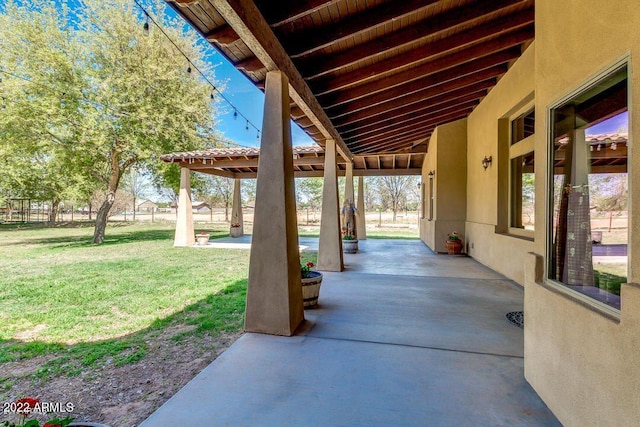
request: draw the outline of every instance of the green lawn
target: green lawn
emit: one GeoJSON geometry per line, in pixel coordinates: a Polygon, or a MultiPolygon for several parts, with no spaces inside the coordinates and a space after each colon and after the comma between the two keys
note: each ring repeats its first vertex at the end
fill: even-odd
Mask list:
{"type": "MultiPolygon", "coordinates": [[[[0,225],[0,372],[4,363],[46,355],[46,360],[36,374],[37,378],[45,379],[61,375],[77,375],[82,369],[111,360],[117,365],[131,363],[143,359],[149,342],[167,331],[177,330],[171,337],[178,341],[205,334],[215,336],[227,332],[232,333],[242,330],[249,259],[249,250],[173,248],[174,223],[141,224],[111,223],[108,228],[104,245],[91,244],[93,228],[90,224],[68,224],[52,228],[37,226],[0,225]]],[[[214,239],[229,235],[225,224],[198,224],[195,232],[208,231],[214,239]]],[[[376,232],[372,229],[368,237],[404,238],[415,237],[405,230],[376,232]]],[[[316,253],[303,253],[301,262],[316,261],[316,253]]],[[[8,385],[0,374],[0,391],[8,385]]]]}
{"type": "MultiPolygon", "coordinates": [[[[108,228],[105,243],[99,246],[90,244],[93,228],[88,226],[63,227],[55,228],[0,226],[0,363],[50,353],[57,356],[41,372],[54,374],[66,366],[65,372],[73,374],[72,366],[90,365],[110,355],[118,364],[138,360],[144,356],[145,341],[163,328],[175,324],[189,324],[186,334],[213,333],[241,330],[243,319],[249,256],[249,250],[172,248],[174,224],[156,224],[150,225],[113,225],[108,228]]],[[[197,231],[207,230],[214,237],[226,236],[229,231],[199,225],[197,231]]]]}

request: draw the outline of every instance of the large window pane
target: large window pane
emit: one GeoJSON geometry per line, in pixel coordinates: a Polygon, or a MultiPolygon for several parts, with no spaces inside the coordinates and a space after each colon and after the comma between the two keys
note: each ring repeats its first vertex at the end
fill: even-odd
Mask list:
{"type": "Polygon", "coordinates": [[[549,277],[614,308],[620,309],[620,284],[627,280],[627,244],[629,235],[627,213],[628,196],[627,167],[628,116],[627,111],[627,68],[623,67],[610,74],[572,99],[552,111],[553,130],[552,175],[551,239],[549,277]]]}
{"type": "Polygon", "coordinates": [[[534,162],[534,152],[523,155],[511,159],[511,171],[512,175],[511,180],[511,227],[530,230],[534,230],[535,220],[535,211],[534,207],[535,203],[535,185],[534,162]]]}

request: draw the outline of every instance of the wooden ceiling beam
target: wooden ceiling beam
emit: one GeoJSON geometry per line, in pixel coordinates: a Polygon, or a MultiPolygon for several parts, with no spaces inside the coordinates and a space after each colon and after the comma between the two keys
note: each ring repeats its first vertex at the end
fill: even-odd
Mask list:
{"type": "Polygon", "coordinates": [[[373,65],[334,78],[330,77],[323,78],[322,80],[309,82],[311,89],[318,95],[326,94],[379,79],[385,75],[389,75],[395,70],[400,70],[408,65],[416,64],[419,60],[422,64],[407,71],[416,74],[427,74],[455,66],[468,61],[472,58],[477,58],[512,47],[519,45],[534,37],[534,31],[533,24],[521,29],[481,43],[473,44],[466,48],[451,54],[445,54],[453,49],[447,46],[464,46],[468,43],[459,44],[454,40],[458,37],[453,36],[446,40],[431,44],[415,50],[416,61],[407,62],[407,56],[412,54],[398,55],[390,60],[378,62],[373,65]],[[363,71],[373,67],[380,68],[380,70],[363,71]]]}
{"type": "Polygon", "coordinates": [[[353,123],[349,123],[341,127],[337,126],[343,136],[353,131],[376,127],[390,119],[395,119],[410,118],[426,110],[433,111],[437,111],[452,105],[455,105],[475,100],[477,101],[483,98],[487,93],[487,89],[483,89],[478,91],[468,93],[464,87],[462,90],[451,92],[428,99],[423,102],[416,103],[375,116],[371,118],[353,123]]]}
{"type": "MultiPolygon", "coordinates": [[[[308,80],[317,79],[322,76],[400,47],[437,34],[443,31],[450,31],[450,25],[463,24],[467,21],[461,15],[462,11],[458,8],[447,13],[446,22],[440,22],[436,17],[431,21],[423,22],[360,45],[356,48],[335,54],[319,56],[307,59],[300,59],[296,61],[301,72],[308,80]]],[[[339,81],[339,85],[348,85],[354,81],[358,81],[397,68],[405,66],[448,51],[480,42],[488,38],[525,26],[531,26],[534,21],[534,12],[531,8],[457,33],[437,41],[409,51],[395,57],[389,61],[378,62],[346,74],[339,81]]],[[[495,9],[492,2],[486,2],[484,9],[495,9]]],[[[317,89],[322,90],[324,84],[319,80],[317,89]]],[[[510,4],[523,2],[510,0],[502,3],[510,4]]],[[[464,6],[468,13],[474,13],[472,8],[464,6]]]]}
{"type": "Polygon", "coordinates": [[[357,131],[345,132],[341,133],[346,143],[354,139],[361,138],[372,133],[379,132],[389,128],[399,129],[401,125],[412,124],[418,124],[424,120],[449,114],[458,111],[469,108],[473,109],[478,103],[476,99],[464,102],[460,102],[442,105],[440,108],[436,108],[432,110],[424,110],[420,113],[404,116],[403,118],[391,119],[379,122],[378,124],[359,129],[357,131]]]}
{"type": "Polygon", "coordinates": [[[214,42],[223,46],[231,44],[240,39],[240,37],[233,28],[225,24],[210,32],[204,34],[205,39],[210,42],[214,42]]]}
{"type": "Polygon", "coordinates": [[[399,96],[420,90],[426,87],[433,87],[446,81],[470,74],[500,64],[507,63],[519,57],[521,53],[519,47],[511,48],[484,56],[478,56],[452,55],[452,60],[437,61],[440,68],[434,68],[430,63],[362,85],[350,89],[321,96],[317,99],[325,109],[348,103],[352,103],[363,98],[369,99],[383,93],[385,99],[399,96]]]}
{"type": "Polygon", "coordinates": [[[263,15],[272,28],[275,28],[295,21],[341,1],[342,0],[296,0],[291,2],[279,1],[277,7],[274,7],[273,0],[257,1],[257,3],[263,15]]]}
{"type": "Polygon", "coordinates": [[[473,64],[466,64],[445,72],[434,74],[388,90],[379,92],[352,102],[346,102],[341,105],[324,109],[330,117],[338,117],[378,105],[387,104],[395,100],[402,102],[407,96],[417,92],[427,95],[431,90],[431,94],[436,95],[442,92],[441,87],[450,82],[458,87],[465,85],[465,81],[470,83],[484,80],[504,74],[507,70],[507,65],[499,62],[494,58],[484,58],[473,64]]]}
{"type": "Polygon", "coordinates": [[[351,126],[356,127],[369,124],[392,117],[396,114],[410,114],[413,109],[420,110],[426,106],[435,105],[463,97],[469,93],[474,93],[485,92],[495,85],[495,79],[489,79],[465,85],[465,80],[449,82],[445,83],[438,89],[443,92],[437,92],[433,90],[428,90],[428,93],[419,92],[409,95],[401,100],[397,100],[392,102],[364,110],[334,119],[333,121],[338,129],[351,126]]]}
{"type": "Polygon", "coordinates": [[[291,98],[304,112],[306,116],[313,120],[315,125],[322,133],[323,139],[332,139],[336,141],[337,149],[341,156],[348,160],[352,159],[352,154],[318,102],[314,95],[258,9],[253,0],[208,0],[225,20],[241,38],[246,45],[265,66],[268,71],[279,70],[285,74],[289,80],[291,98]]]}
{"type": "Polygon", "coordinates": [[[324,48],[368,31],[373,28],[377,27],[417,12],[440,0],[404,0],[400,2],[387,2],[357,14],[349,16],[343,20],[318,27],[296,32],[290,38],[281,41],[292,58],[296,58],[307,55],[324,48]]]}
{"type": "Polygon", "coordinates": [[[243,70],[247,72],[256,72],[264,70],[266,68],[258,58],[254,56],[252,56],[235,64],[236,68],[243,70]]]}
{"type": "Polygon", "coordinates": [[[354,147],[353,151],[359,155],[365,155],[365,154],[385,152],[392,148],[395,148],[404,145],[412,146],[415,141],[428,138],[435,128],[435,127],[422,130],[413,134],[408,134],[400,138],[381,141],[379,143],[370,145],[365,147],[354,147]]]}
{"type": "Polygon", "coordinates": [[[407,123],[388,130],[376,133],[370,132],[365,135],[353,137],[345,141],[349,144],[354,144],[358,146],[366,145],[370,141],[374,141],[384,139],[388,137],[396,137],[428,128],[438,124],[443,120],[448,120],[457,117],[465,117],[473,110],[473,106],[467,105],[458,107],[454,107],[446,111],[432,115],[422,120],[411,123],[407,123]]]}

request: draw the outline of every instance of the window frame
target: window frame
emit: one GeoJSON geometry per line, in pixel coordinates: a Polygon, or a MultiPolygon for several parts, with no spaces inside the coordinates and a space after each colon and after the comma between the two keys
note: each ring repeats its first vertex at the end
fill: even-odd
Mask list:
{"type": "MultiPolygon", "coordinates": [[[[513,136],[513,122],[519,118],[527,115],[535,111],[535,102],[531,100],[512,114],[508,116],[509,127],[508,140],[508,183],[507,206],[508,211],[507,220],[507,230],[508,234],[529,239],[533,239],[535,234],[535,221],[533,230],[529,230],[512,226],[513,222],[513,208],[515,202],[513,196],[513,186],[514,172],[512,166],[513,159],[531,153],[535,156],[535,133],[512,144],[513,136]]],[[[535,173],[535,159],[534,161],[534,175],[535,173]]]]}
{"type": "MultiPolygon", "coordinates": [[[[621,311],[605,303],[572,289],[568,286],[550,277],[550,264],[553,257],[553,248],[554,170],[554,111],[590,89],[623,67],[627,67],[627,108],[629,120],[629,141],[627,145],[631,146],[632,136],[632,104],[631,100],[632,88],[631,84],[632,68],[630,57],[628,53],[621,58],[587,78],[564,95],[545,107],[545,139],[546,165],[544,189],[545,193],[544,221],[545,231],[544,235],[545,255],[543,284],[558,293],[575,300],[583,306],[607,317],[617,322],[620,321],[621,311]]],[[[631,245],[633,230],[629,225],[627,235],[627,245],[631,245]]],[[[629,165],[627,172],[627,180],[631,184],[633,171],[629,165]]],[[[632,211],[633,200],[632,192],[629,192],[628,209],[632,211]]],[[[631,262],[627,260],[627,277],[630,277],[631,262]]],[[[631,150],[629,150],[629,162],[631,162],[631,150]]]]}

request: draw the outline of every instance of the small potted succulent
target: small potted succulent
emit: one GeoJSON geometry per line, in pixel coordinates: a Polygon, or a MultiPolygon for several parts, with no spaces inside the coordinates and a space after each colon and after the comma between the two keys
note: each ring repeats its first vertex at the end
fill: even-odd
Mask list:
{"type": "Polygon", "coordinates": [[[302,288],[304,304],[304,308],[309,308],[317,306],[320,289],[323,276],[320,272],[311,269],[315,266],[314,263],[309,261],[301,265],[301,276],[302,288]]]}
{"type": "Polygon", "coordinates": [[[448,235],[448,239],[445,243],[448,254],[452,255],[461,253],[463,246],[461,238],[459,236],[457,231],[453,231],[452,233],[448,235]]]}

